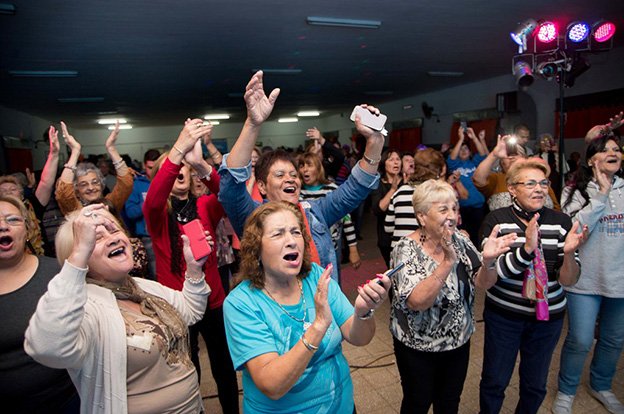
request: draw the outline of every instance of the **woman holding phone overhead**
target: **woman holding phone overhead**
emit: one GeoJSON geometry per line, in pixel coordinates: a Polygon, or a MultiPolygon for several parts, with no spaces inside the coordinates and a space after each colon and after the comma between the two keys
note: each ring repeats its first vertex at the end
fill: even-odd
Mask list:
{"type": "Polygon", "coordinates": [[[310,237],[306,231],[302,212],[292,203],[281,201],[266,203],[254,211],[247,221],[241,245],[241,275],[244,280],[226,297],[224,309],[228,342],[235,367],[243,372],[244,413],[350,413],[354,411],[353,389],[348,364],[342,352],[341,345],[343,339],[357,347],[370,343],[375,331],[374,311],[386,299],[390,281],[387,276],[381,275],[359,287],[355,304],[351,305],[336,282],[331,279],[331,264],[324,269],[310,261],[310,237]]]}
{"type": "Polygon", "coordinates": [[[457,230],[458,206],[455,190],[445,181],[431,179],[415,187],[412,199],[415,213],[419,226],[417,230],[399,240],[391,255],[393,263],[405,262],[405,267],[397,272],[392,285],[393,293],[390,328],[394,338],[394,348],[403,391],[401,413],[427,413],[432,404],[435,413],[457,413],[468,366],[470,347],[470,338],[475,329],[473,319],[474,289],[482,284],[487,275],[496,272],[490,266],[494,258],[507,250],[516,237],[512,234],[499,238],[492,236],[484,246],[482,256],[467,237],[457,230]]]}

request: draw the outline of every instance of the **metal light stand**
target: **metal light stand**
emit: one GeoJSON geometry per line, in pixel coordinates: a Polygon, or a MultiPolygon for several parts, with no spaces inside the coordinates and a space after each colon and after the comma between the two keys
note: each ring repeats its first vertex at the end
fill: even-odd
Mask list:
{"type": "Polygon", "coordinates": [[[559,107],[559,170],[561,182],[561,189],[565,188],[565,184],[564,163],[567,162],[565,155],[564,146],[564,129],[565,125],[564,102],[564,89],[566,68],[562,65],[565,65],[565,61],[563,64],[559,64],[559,74],[560,78],[559,87],[559,100],[560,98],[559,107]]]}

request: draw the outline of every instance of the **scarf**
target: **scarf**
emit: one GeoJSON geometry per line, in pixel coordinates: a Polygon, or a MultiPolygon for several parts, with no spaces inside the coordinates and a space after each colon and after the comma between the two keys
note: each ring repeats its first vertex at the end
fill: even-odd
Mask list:
{"type": "Polygon", "coordinates": [[[301,212],[307,232],[310,237],[310,241],[309,245],[310,251],[310,257],[311,261],[321,266],[320,257],[318,251],[313,239],[308,220],[303,207],[300,202],[297,205],[301,212]]]}
{"type": "Polygon", "coordinates": [[[549,320],[548,295],[548,275],[541,243],[541,234],[538,229],[538,247],[534,252],[535,256],[527,269],[525,269],[522,290],[522,296],[532,301],[535,301],[536,319],[540,321],[545,321],[549,320]]]}
{"type": "Polygon", "coordinates": [[[129,300],[140,305],[141,313],[149,317],[157,317],[165,325],[163,330],[169,349],[163,350],[165,359],[169,365],[184,360],[185,356],[189,354],[189,348],[188,327],[175,308],[164,299],[146,292],[141,289],[131,277],[126,277],[122,286],[117,285],[106,281],[97,280],[87,277],[86,282],[92,284],[111,290],[117,300],[129,300]]]}
{"type": "Polygon", "coordinates": [[[181,237],[181,233],[179,228],[178,223],[182,225],[187,223],[197,217],[197,198],[189,194],[187,200],[182,200],[172,196],[170,199],[172,208],[169,213],[168,224],[168,229],[171,254],[170,271],[176,275],[183,275],[183,266],[180,259],[183,258],[183,245],[181,237]]]}

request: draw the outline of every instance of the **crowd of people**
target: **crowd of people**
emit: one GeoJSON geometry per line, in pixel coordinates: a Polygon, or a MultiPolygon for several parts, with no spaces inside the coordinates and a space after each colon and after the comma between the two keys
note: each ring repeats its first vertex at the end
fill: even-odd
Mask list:
{"type": "MultiPolygon", "coordinates": [[[[0,308],[4,313],[0,368],[0,396],[10,413],[203,413],[199,335],[203,337],[223,413],[239,413],[239,389],[236,372],[241,370],[244,413],[356,413],[357,403],[342,342],[364,347],[376,336],[375,310],[390,300],[390,327],[403,396],[400,413],[458,413],[470,359],[471,337],[475,331],[475,296],[478,289],[485,291],[483,361],[479,391],[480,413],[499,413],[519,354],[518,414],[537,413],[544,399],[551,360],[567,314],[568,330],[562,350],[554,414],[571,413],[585,361],[597,335],[590,371],[590,393],[612,413],[624,413],[624,408],[611,389],[624,342],[624,280],[619,276],[624,225],[622,146],[614,131],[621,125],[623,113],[588,132],[584,164],[575,158],[561,171],[554,139],[543,134],[535,151],[529,147],[530,128],[518,124],[512,136],[500,136],[490,151],[485,132],[462,126],[448,155],[429,147],[405,153],[386,147],[384,135],[355,120],[359,143],[352,152],[314,128],[305,131],[310,143],[299,152],[255,146],[262,126],[272,112],[281,91],[264,92],[262,71],[252,76],[244,93],[248,117],[230,153],[222,155],[211,139],[213,125],[188,118],[169,151],[147,150],[141,172],[117,151],[118,124],[105,142],[106,157],[85,162],[80,143],[61,121],[61,134],[70,152],[67,162],[59,167],[59,132],[52,125],[46,132],[50,151],[37,185],[29,170],[26,184],[14,175],[0,176],[0,308]],[[340,264],[347,261],[357,270],[362,261],[357,244],[363,204],[368,200],[377,219],[377,245],[386,267],[401,266],[392,277],[381,272],[359,286],[352,304],[341,288],[340,264]],[[201,223],[210,252],[197,258],[186,230],[193,221],[201,223]],[[45,214],[52,209],[64,217],[61,225],[46,226],[45,214]]],[[[361,105],[375,116],[377,107],[361,105]]]]}

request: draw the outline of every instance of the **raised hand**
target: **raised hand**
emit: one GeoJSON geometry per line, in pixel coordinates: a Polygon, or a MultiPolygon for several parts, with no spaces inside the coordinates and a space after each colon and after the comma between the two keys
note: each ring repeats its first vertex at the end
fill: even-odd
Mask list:
{"type": "Polygon", "coordinates": [[[119,134],[120,128],[120,126],[119,121],[116,121],[114,128],[111,132],[105,143],[105,146],[108,150],[115,147],[115,144],[119,134]]]}
{"type": "Polygon", "coordinates": [[[76,151],[79,153],[81,149],[81,145],[80,144],[71,134],[69,134],[67,126],[63,121],[60,122],[61,126],[62,135],[63,137],[65,142],[70,148],[72,152],[76,151]]]}
{"type": "Polygon", "coordinates": [[[619,112],[621,113],[615,115],[614,117],[610,118],[610,123],[609,121],[608,127],[611,131],[612,130],[619,128],[624,122],[624,111],[619,112]]]}
{"type": "Polygon", "coordinates": [[[517,238],[517,233],[511,233],[504,236],[498,237],[498,233],[500,229],[500,225],[496,225],[492,230],[486,242],[482,247],[482,255],[483,261],[491,261],[510,250],[510,246],[514,243],[517,238]]]}
{"type": "Polygon", "coordinates": [[[507,158],[507,153],[506,140],[511,136],[507,135],[504,136],[498,135],[497,140],[497,144],[492,151],[492,153],[496,158],[500,159],[507,158]]]}
{"type": "Polygon", "coordinates": [[[31,172],[29,168],[26,168],[25,173],[27,180],[27,187],[33,189],[35,188],[36,180],[35,174],[32,172],[31,172]]]}
{"type": "Polygon", "coordinates": [[[184,156],[193,149],[200,138],[209,133],[212,129],[212,125],[204,125],[202,119],[187,119],[184,126],[177,139],[173,151],[180,151],[184,156]]]}
{"type": "Polygon", "coordinates": [[[329,264],[319,278],[317,286],[317,290],[314,296],[315,311],[316,315],[314,323],[318,324],[318,328],[325,332],[332,322],[332,315],[328,300],[328,288],[331,278],[331,274],[333,266],[329,264]]]}
{"type": "Polygon", "coordinates": [[[473,141],[477,139],[477,137],[475,133],[473,128],[469,127],[468,126],[466,133],[467,136],[473,141]]]}
{"type": "Polygon", "coordinates": [[[320,140],[321,138],[321,134],[319,130],[315,127],[314,127],[306,130],[306,137],[309,139],[316,140],[320,140]]]}
{"type": "Polygon", "coordinates": [[[454,185],[455,184],[459,181],[460,177],[460,173],[459,170],[454,170],[449,176],[447,180],[447,181],[450,185],[454,185]]]}
{"type": "Polygon", "coordinates": [[[480,141],[484,141],[485,139],[485,134],[486,136],[485,130],[480,130],[478,134],[478,138],[480,141]]]}
{"type": "MultiPolygon", "coordinates": [[[[182,234],[183,248],[183,253],[185,261],[187,265],[187,273],[189,277],[195,279],[199,279],[204,277],[203,268],[204,263],[208,260],[209,255],[199,260],[195,260],[190,246],[190,242],[188,238],[185,234],[182,234]]],[[[212,237],[208,231],[204,231],[207,240],[212,247],[214,244],[212,237]]]]}
{"type": "Polygon", "coordinates": [[[453,244],[452,239],[453,232],[449,226],[444,229],[440,245],[444,253],[444,260],[453,265],[457,262],[458,258],[453,244]]]}
{"type": "Polygon", "coordinates": [[[607,174],[602,170],[601,161],[594,160],[592,166],[593,174],[599,186],[599,191],[603,194],[608,194],[612,186],[612,182],[609,178],[607,174]]]}
{"type": "Polygon", "coordinates": [[[536,213],[529,222],[526,228],[525,236],[526,240],[524,247],[525,251],[529,254],[533,253],[537,249],[538,245],[538,234],[539,226],[538,221],[540,214],[536,213]]]}
{"type": "MultiPolygon", "coordinates": [[[[361,121],[359,115],[355,115],[355,125],[358,132],[368,139],[379,139],[384,140],[383,136],[380,132],[372,130],[372,129],[364,125],[361,121]]],[[[371,105],[361,104],[360,107],[367,109],[375,115],[380,115],[379,109],[371,105]]]]}
{"type": "Polygon", "coordinates": [[[50,126],[48,131],[48,135],[50,148],[49,153],[52,154],[58,154],[60,150],[60,144],[58,138],[58,132],[55,128],[54,126],[50,126]]]}
{"type": "Polygon", "coordinates": [[[246,103],[248,119],[255,126],[259,126],[270,116],[277,98],[280,92],[279,88],[273,89],[268,97],[266,96],[263,85],[263,72],[258,70],[252,77],[246,87],[244,98],[246,103]]]}
{"type": "Polygon", "coordinates": [[[113,222],[103,213],[108,211],[104,204],[92,204],[81,209],[79,214],[73,223],[73,232],[74,238],[72,251],[68,260],[75,266],[83,268],[87,267],[87,263],[95,247],[97,236],[96,230],[98,226],[104,226],[108,231],[113,232],[118,230],[117,225],[113,222]]]}
{"type": "Polygon", "coordinates": [[[565,239],[563,248],[564,254],[572,253],[578,249],[587,239],[589,234],[589,230],[587,225],[583,225],[581,232],[578,232],[580,225],[578,221],[576,221],[568,233],[565,239]]]}

